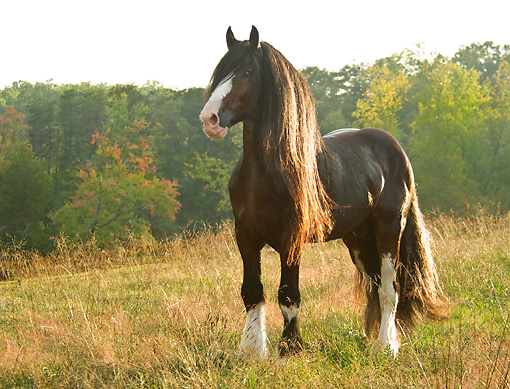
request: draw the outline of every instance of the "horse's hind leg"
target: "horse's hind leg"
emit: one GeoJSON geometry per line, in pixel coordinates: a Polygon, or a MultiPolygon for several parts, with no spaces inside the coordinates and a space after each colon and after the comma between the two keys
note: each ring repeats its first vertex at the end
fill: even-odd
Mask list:
{"type": "Polygon", "coordinates": [[[299,331],[297,323],[297,314],[299,310],[300,302],[299,279],[299,265],[298,261],[289,265],[287,255],[281,255],[281,280],[278,292],[278,299],[281,311],[284,318],[284,327],[282,337],[279,346],[279,350],[281,356],[302,351],[303,347],[303,343],[299,331]]]}
{"type": "Polygon", "coordinates": [[[379,302],[381,309],[381,323],[378,337],[375,344],[372,347],[372,352],[377,352],[389,347],[395,358],[398,352],[399,344],[397,336],[397,331],[395,318],[398,301],[398,295],[396,290],[394,281],[395,277],[395,257],[390,253],[386,253],[381,258],[381,280],[378,291],[379,298],[379,302]]]}
{"type": "Polygon", "coordinates": [[[249,353],[253,353],[263,358],[267,356],[267,339],[265,327],[265,302],[261,280],[261,262],[260,251],[264,245],[258,244],[248,237],[242,226],[236,223],[236,239],[243,260],[244,270],[243,285],[242,283],[241,293],[247,313],[246,322],[243,333],[241,343],[241,351],[249,353]]]}
{"type": "Polygon", "coordinates": [[[350,234],[343,238],[343,240],[349,250],[351,258],[360,275],[358,287],[363,289],[361,291],[365,293],[366,305],[364,315],[364,322],[365,332],[368,337],[373,333],[379,330],[381,313],[379,303],[378,288],[380,280],[380,270],[379,257],[375,237],[373,230],[369,227],[370,223],[367,223],[362,231],[358,231],[350,234]]]}
{"type": "Polygon", "coordinates": [[[381,267],[381,279],[378,292],[381,311],[381,325],[378,337],[371,351],[382,351],[388,346],[396,358],[399,346],[396,323],[396,314],[398,302],[398,294],[396,282],[396,269],[399,259],[400,240],[406,223],[406,218],[409,207],[411,197],[404,184],[403,191],[396,191],[391,196],[387,194],[381,197],[375,217],[375,232],[381,267]]]}

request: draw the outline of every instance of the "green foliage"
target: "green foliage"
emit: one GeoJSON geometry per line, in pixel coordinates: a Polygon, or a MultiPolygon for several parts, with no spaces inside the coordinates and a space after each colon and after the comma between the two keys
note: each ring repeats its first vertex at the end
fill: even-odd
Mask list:
{"type": "MultiPolygon", "coordinates": [[[[115,239],[124,239],[132,233],[139,234],[148,233],[150,226],[149,217],[167,217],[173,220],[180,204],[176,201],[177,192],[175,183],[168,180],[155,177],[156,168],[151,157],[151,150],[144,138],[138,145],[125,142],[122,148],[109,137],[109,129],[104,136],[97,133],[93,134],[91,144],[97,146],[95,158],[87,163],[78,173],[79,182],[76,195],[53,215],[53,228],[70,236],[76,236],[84,241],[95,235],[96,240],[102,243],[115,239]]],[[[132,125],[125,128],[126,132],[140,133],[147,125],[144,121],[135,121],[132,125]]]]}
{"type": "MultiPolygon", "coordinates": [[[[27,178],[32,172],[44,172],[44,184],[35,180],[34,185],[51,186],[50,191],[41,189],[46,215],[35,214],[30,222],[24,221],[20,225],[30,225],[26,233],[19,233],[24,228],[4,229],[3,240],[8,239],[6,232],[42,250],[48,246],[49,235],[58,235],[58,224],[48,225],[48,214],[59,217],[69,231],[84,237],[94,232],[103,239],[128,227],[138,231],[148,231],[159,237],[167,236],[198,223],[214,224],[231,215],[228,197],[228,178],[242,151],[242,132],[236,127],[219,143],[204,136],[198,115],[204,103],[203,89],[170,90],[154,82],[141,87],[133,85],[58,85],[47,83],[16,82],[0,91],[0,161],[3,175],[10,175],[5,166],[14,163],[13,157],[25,161],[27,178]],[[144,180],[153,182],[149,192],[162,193],[166,182],[173,182],[173,199],[182,205],[171,212],[175,221],[158,207],[166,200],[153,198],[155,211],[139,206],[150,200],[129,187],[144,184],[144,180]],[[92,188],[103,201],[100,213],[69,207],[79,199],[84,200],[92,188]],[[151,168],[144,173],[128,154],[131,146],[147,147],[137,158],[149,158],[151,168]],[[110,196],[120,185],[130,198],[119,208],[110,196]],[[119,147],[125,166],[116,165],[113,155],[107,155],[105,147],[119,147]],[[124,177],[115,187],[108,184],[115,174],[124,177]],[[107,158],[117,173],[104,168],[107,158]],[[112,217],[115,221],[100,229],[112,217]],[[101,137],[91,144],[92,135],[101,137]],[[124,210],[138,208],[131,213],[124,210]],[[179,193],[174,192],[178,182],[179,193]]],[[[492,41],[463,47],[451,60],[440,55],[432,59],[408,50],[376,61],[373,65],[351,64],[335,72],[310,66],[302,71],[316,99],[318,120],[323,134],[338,128],[353,127],[380,127],[395,135],[410,156],[413,165],[421,203],[425,210],[464,212],[465,202],[477,204],[494,213],[510,210],[510,115],[510,46],[496,46],[492,41]]],[[[35,204],[43,200],[34,198],[35,204]]]]}
{"type": "Polygon", "coordinates": [[[24,122],[25,116],[22,112],[17,112],[14,106],[5,106],[3,114],[0,114],[0,151],[2,154],[12,145],[25,142],[27,137],[27,132],[28,126],[24,122]]]}
{"type": "Polygon", "coordinates": [[[487,121],[487,140],[485,144],[484,160],[485,164],[484,169],[478,176],[481,188],[488,200],[493,206],[499,204],[502,209],[506,210],[510,209],[510,199],[508,195],[510,188],[510,165],[509,161],[510,153],[510,62],[501,62],[497,70],[494,75],[494,79],[491,85],[491,103],[492,109],[487,121]]]}
{"type": "Polygon", "coordinates": [[[406,93],[409,87],[409,80],[402,71],[392,72],[387,64],[376,64],[368,70],[372,82],[363,96],[357,103],[357,109],[352,116],[357,118],[356,125],[360,127],[372,127],[383,128],[398,139],[402,139],[401,128],[397,114],[402,108],[406,93]]]}
{"type": "Polygon", "coordinates": [[[422,204],[427,208],[436,207],[446,210],[450,209],[459,210],[465,201],[475,200],[480,194],[474,174],[484,160],[480,153],[480,147],[486,138],[486,128],[483,123],[488,114],[489,102],[488,90],[478,83],[478,73],[472,70],[466,70],[451,62],[438,62],[429,67],[425,67],[420,75],[424,80],[421,90],[417,93],[418,113],[412,125],[413,130],[410,151],[420,192],[423,196],[422,204]]]}
{"type": "Polygon", "coordinates": [[[29,143],[27,131],[29,127],[24,123],[25,115],[17,110],[12,106],[6,106],[0,117],[0,240],[9,241],[7,240],[24,241],[30,248],[38,244],[38,238],[40,230],[40,225],[46,218],[52,201],[51,192],[51,178],[45,173],[44,162],[32,154],[32,147],[29,143]]]}
{"type": "MultiPolygon", "coordinates": [[[[204,190],[203,197],[215,198],[216,202],[211,210],[215,211],[219,214],[228,215],[231,209],[228,192],[228,185],[232,171],[234,166],[223,160],[215,157],[212,157],[205,153],[201,155],[196,152],[194,161],[187,165],[186,174],[193,180],[201,182],[204,190]]],[[[207,202],[207,206],[211,206],[211,202],[207,202]]]]}
{"type": "Polygon", "coordinates": [[[510,62],[510,45],[505,45],[502,47],[495,45],[492,41],[487,41],[482,44],[472,44],[462,48],[457,52],[453,58],[453,61],[468,70],[475,70],[480,76],[483,83],[487,80],[493,81],[499,66],[502,62],[510,62]]]}
{"type": "Polygon", "coordinates": [[[40,224],[45,221],[52,201],[51,192],[52,183],[50,178],[45,172],[44,162],[33,155],[30,145],[22,143],[10,146],[7,150],[3,149],[0,164],[0,240],[8,240],[25,241],[29,248],[39,244],[40,224]]]}
{"type": "Polygon", "coordinates": [[[317,118],[322,133],[324,134],[333,130],[352,126],[353,120],[353,113],[356,108],[356,102],[363,94],[368,86],[368,74],[365,67],[360,65],[346,66],[338,72],[332,72],[316,67],[307,67],[301,72],[309,84],[312,92],[316,100],[317,108],[317,118]]]}

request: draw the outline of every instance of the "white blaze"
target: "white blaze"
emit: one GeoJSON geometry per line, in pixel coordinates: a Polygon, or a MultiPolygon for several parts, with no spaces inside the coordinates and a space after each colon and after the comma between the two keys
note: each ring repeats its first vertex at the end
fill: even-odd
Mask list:
{"type": "Polygon", "coordinates": [[[221,105],[223,98],[232,90],[232,85],[233,75],[231,74],[224,79],[220,82],[211,95],[202,112],[207,110],[217,113],[221,105]]]}
{"type": "Polygon", "coordinates": [[[226,135],[228,128],[224,128],[220,127],[218,113],[224,98],[231,91],[233,82],[233,74],[230,74],[220,82],[211,95],[204,107],[200,115],[201,119],[204,124],[204,130],[208,136],[214,139],[221,139],[226,135]]]}

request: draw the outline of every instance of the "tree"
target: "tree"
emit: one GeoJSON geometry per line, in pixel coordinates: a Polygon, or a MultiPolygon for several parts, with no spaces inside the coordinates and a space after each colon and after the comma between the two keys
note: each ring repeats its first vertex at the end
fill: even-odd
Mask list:
{"type": "Polygon", "coordinates": [[[409,82],[405,73],[400,69],[392,72],[386,63],[373,65],[368,71],[371,76],[372,81],[370,85],[363,95],[362,99],[358,100],[357,105],[357,109],[352,115],[357,118],[356,124],[360,127],[374,127],[381,128],[387,131],[401,141],[402,135],[399,119],[397,114],[402,108],[406,93],[409,87],[409,82]]]}
{"type": "Polygon", "coordinates": [[[52,185],[51,178],[46,174],[44,162],[33,155],[30,145],[24,141],[10,146],[8,149],[3,151],[4,155],[0,164],[0,236],[3,241],[10,239],[18,241],[24,241],[30,247],[38,246],[37,237],[41,222],[45,222],[51,203],[51,189],[52,185]]]}
{"type": "MultiPolygon", "coordinates": [[[[52,216],[54,230],[59,230],[70,236],[76,236],[83,240],[88,240],[93,233],[99,242],[108,242],[115,238],[124,239],[129,231],[142,235],[150,230],[149,217],[165,217],[175,220],[175,215],[180,206],[176,199],[177,193],[176,183],[169,180],[161,179],[155,176],[156,169],[151,154],[151,149],[143,137],[139,143],[126,143],[120,146],[109,137],[110,131],[103,135],[94,132],[90,143],[97,146],[95,157],[78,171],[79,182],[76,194],[72,196],[69,201],[52,216]]],[[[138,129],[141,133],[148,125],[143,121],[135,121],[129,131],[138,129]]]]}
{"type": "Polygon", "coordinates": [[[481,185],[481,189],[493,211],[500,207],[504,211],[510,210],[510,201],[507,194],[510,190],[510,135],[510,62],[500,62],[498,68],[494,74],[494,81],[490,85],[492,110],[488,120],[488,133],[486,147],[486,151],[479,154],[485,160],[484,169],[480,171],[479,178],[481,185]]]}
{"type": "Polygon", "coordinates": [[[40,224],[44,222],[49,211],[52,202],[51,191],[52,181],[48,174],[46,174],[44,161],[34,156],[29,140],[28,133],[29,128],[24,122],[26,117],[23,113],[19,112],[12,106],[6,106],[0,117],[0,240],[4,241],[12,239],[25,242],[30,248],[38,245],[38,233],[40,229],[40,224]]]}
{"type": "Polygon", "coordinates": [[[24,142],[10,147],[2,163],[0,177],[0,211],[1,229],[4,234],[8,234],[22,240],[36,224],[45,218],[51,201],[51,179],[45,172],[43,162],[33,156],[30,146],[24,142]]]}
{"type": "Polygon", "coordinates": [[[235,166],[235,162],[209,156],[208,153],[200,154],[196,153],[195,158],[192,162],[186,166],[185,174],[197,185],[197,194],[203,199],[198,206],[202,208],[201,212],[213,221],[218,216],[224,218],[228,218],[231,214],[231,207],[229,198],[228,187],[230,177],[235,166]]]}
{"type": "Polygon", "coordinates": [[[27,132],[28,126],[24,122],[26,115],[18,111],[17,112],[13,105],[5,107],[4,112],[0,116],[0,160],[5,149],[7,149],[10,145],[22,142],[27,140],[27,132]]]}
{"type": "Polygon", "coordinates": [[[56,124],[58,128],[58,155],[55,172],[56,190],[57,195],[63,194],[65,198],[73,189],[75,177],[73,173],[93,155],[96,148],[90,144],[90,136],[97,131],[103,132],[108,121],[106,97],[106,88],[99,86],[92,86],[87,83],[76,86],[68,85],[61,87],[58,113],[56,117],[56,124]]]}
{"type": "Polygon", "coordinates": [[[453,58],[453,61],[468,70],[476,70],[480,75],[481,83],[483,83],[487,80],[494,81],[494,76],[501,62],[506,62],[510,61],[510,45],[506,45],[501,48],[500,46],[496,45],[491,41],[486,41],[485,43],[481,44],[474,43],[468,46],[462,48],[457,52],[453,58]]]}
{"type": "Polygon", "coordinates": [[[417,96],[418,106],[418,113],[411,126],[413,130],[409,151],[414,168],[422,205],[429,209],[436,207],[442,210],[459,210],[463,208],[465,201],[479,198],[480,193],[475,171],[480,170],[480,147],[487,138],[485,122],[488,114],[489,100],[488,90],[479,84],[479,74],[474,70],[467,70],[452,62],[440,60],[431,65],[425,65],[420,76],[426,82],[421,82],[422,87],[417,96]]]}
{"type": "Polygon", "coordinates": [[[332,72],[316,67],[307,67],[301,71],[303,75],[309,84],[317,105],[317,118],[321,131],[323,134],[339,128],[351,127],[353,123],[353,117],[352,115],[356,108],[356,102],[362,95],[365,91],[368,85],[368,80],[365,65],[348,65],[337,72],[332,72]]]}
{"type": "Polygon", "coordinates": [[[59,93],[54,85],[48,84],[36,84],[33,89],[33,95],[26,104],[27,117],[26,122],[29,127],[29,137],[33,151],[36,156],[45,160],[48,174],[51,174],[56,165],[59,147],[59,129],[56,123],[56,117],[58,110],[59,93]]]}

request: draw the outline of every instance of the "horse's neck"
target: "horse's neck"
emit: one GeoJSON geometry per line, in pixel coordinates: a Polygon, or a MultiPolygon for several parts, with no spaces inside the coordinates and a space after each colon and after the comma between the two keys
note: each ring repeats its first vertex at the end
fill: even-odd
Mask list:
{"type": "Polygon", "coordinates": [[[264,147],[260,129],[259,128],[259,124],[252,121],[244,121],[243,124],[243,160],[252,164],[262,167],[264,164],[263,147],[264,147]]]}

